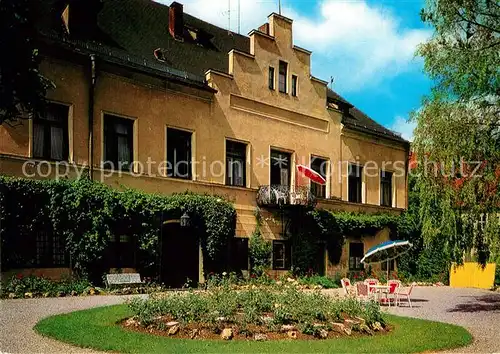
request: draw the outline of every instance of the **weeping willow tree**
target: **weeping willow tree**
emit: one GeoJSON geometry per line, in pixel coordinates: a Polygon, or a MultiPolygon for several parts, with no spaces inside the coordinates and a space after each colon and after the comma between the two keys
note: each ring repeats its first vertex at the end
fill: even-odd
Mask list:
{"type": "Polygon", "coordinates": [[[417,54],[424,58],[424,70],[435,83],[430,95],[424,98],[422,107],[411,116],[417,123],[413,147],[417,157],[417,189],[420,195],[420,215],[424,239],[429,243],[438,238],[445,240],[445,246],[454,261],[460,262],[469,255],[482,264],[490,259],[500,261],[500,112],[499,103],[500,89],[499,84],[500,72],[498,63],[500,59],[500,4],[495,0],[428,0],[421,14],[422,20],[434,28],[433,37],[418,47],[417,54]]]}

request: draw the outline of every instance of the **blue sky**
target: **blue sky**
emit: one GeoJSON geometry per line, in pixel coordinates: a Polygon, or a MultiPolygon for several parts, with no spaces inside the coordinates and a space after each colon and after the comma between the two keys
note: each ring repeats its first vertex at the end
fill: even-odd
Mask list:
{"type": "MultiPolygon", "coordinates": [[[[432,32],[420,22],[419,12],[425,0],[282,0],[282,14],[294,20],[294,38],[295,44],[313,51],[312,62],[312,74],[327,81],[333,76],[334,80],[333,89],[378,122],[408,138],[412,135],[413,125],[406,122],[409,112],[419,108],[422,96],[429,92],[431,83],[422,72],[423,63],[421,58],[415,58],[414,53],[417,45],[429,38],[432,32]]],[[[237,18],[238,0],[180,0],[184,5],[185,12],[225,28],[229,26],[227,9],[231,9],[231,30],[237,31],[238,27],[237,18]]],[[[245,34],[267,21],[267,15],[278,10],[278,0],[240,0],[241,33],[245,34]]],[[[169,0],[157,0],[169,5],[169,0]]]]}

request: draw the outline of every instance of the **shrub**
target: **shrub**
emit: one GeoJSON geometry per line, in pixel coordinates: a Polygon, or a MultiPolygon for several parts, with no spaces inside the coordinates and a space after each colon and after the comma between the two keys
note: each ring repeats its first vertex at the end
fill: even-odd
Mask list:
{"type": "Polygon", "coordinates": [[[312,276],[307,276],[301,277],[298,279],[300,284],[304,285],[313,286],[320,286],[325,289],[337,288],[339,287],[337,282],[333,279],[325,276],[314,275],[312,276]]]}
{"type": "Polygon", "coordinates": [[[2,285],[2,297],[13,296],[17,298],[28,297],[38,297],[42,296],[47,297],[73,295],[81,295],[87,293],[88,289],[92,288],[92,284],[86,279],[67,279],[60,281],[53,281],[42,277],[32,276],[23,276],[19,274],[13,277],[2,285]]]}
{"type": "Polygon", "coordinates": [[[305,292],[298,290],[296,286],[286,285],[280,286],[237,290],[227,286],[212,288],[205,292],[173,293],[147,299],[133,299],[130,303],[130,309],[141,325],[147,327],[151,325],[161,330],[165,321],[177,321],[184,327],[193,324],[212,326],[221,323],[228,323],[241,329],[245,329],[249,325],[266,325],[269,330],[275,330],[286,324],[294,325],[306,334],[311,334],[312,326],[319,323],[327,327],[333,322],[343,322],[345,318],[363,318],[368,326],[376,322],[384,323],[379,305],[374,302],[363,303],[356,299],[348,298],[337,299],[317,292],[305,292]]]}
{"type": "Polygon", "coordinates": [[[255,230],[252,234],[249,241],[249,252],[250,266],[252,274],[260,277],[264,275],[266,270],[267,270],[271,267],[272,247],[272,243],[269,241],[264,239],[260,231],[261,223],[261,216],[258,208],[255,210],[256,226],[255,230]]]}
{"type": "Polygon", "coordinates": [[[185,211],[191,216],[191,226],[200,238],[205,262],[204,269],[219,269],[224,262],[229,239],[234,236],[236,223],[236,212],[232,204],[216,196],[198,195],[187,193],[168,196],[149,194],[130,189],[116,190],[101,183],[84,178],[78,180],[42,181],[4,177],[0,176],[0,211],[2,242],[2,264],[4,268],[29,267],[34,264],[36,258],[28,244],[34,244],[36,235],[35,231],[43,230],[65,241],[65,249],[71,257],[73,269],[80,275],[88,277],[97,282],[107,270],[106,253],[110,239],[120,235],[129,235],[138,247],[138,270],[148,276],[157,269],[158,236],[162,218],[179,218],[185,211]]]}

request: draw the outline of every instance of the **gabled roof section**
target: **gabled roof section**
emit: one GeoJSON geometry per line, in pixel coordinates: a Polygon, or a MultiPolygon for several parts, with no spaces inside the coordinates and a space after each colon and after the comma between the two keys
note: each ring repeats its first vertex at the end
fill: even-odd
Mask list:
{"type": "MultiPolygon", "coordinates": [[[[186,13],[183,14],[184,26],[209,41],[209,45],[204,46],[192,41],[180,41],[172,37],[169,32],[169,7],[149,0],[102,0],[103,6],[97,17],[99,33],[95,38],[78,39],[82,42],[89,42],[88,47],[102,46],[111,55],[123,57],[124,53],[153,62],[157,62],[170,68],[204,77],[205,72],[209,69],[215,69],[224,72],[228,72],[228,53],[232,48],[248,52],[250,44],[249,38],[205,22],[186,13]],[[163,62],[159,62],[154,53],[157,49],[161,51],[163,62]]],[[[43,14],[40,18],[38,25],[39,30],[44,34],[71,41],[71,37],[64,34],[61,18],[62,9],[69,0],[37,0],[40,8],[39,13],[43,14]]]]}
{"type": "MultiPolygon", "coordinates": [[[[228,74],[229,64],[229,52],[234,49],[241,52],[248,53],[250,49],[250,38],[224,29],[203,21],[184,12],[182,17],[186,34],[193,36],[193,40],[178,40],[169,33],[169,7],[150,0],[36,0],[38,5],[37,13],[39,14],[37,26],[42,34],[67,46],[78,48],[104,56],[110,60],[133,68],[142,67],[152,73],[163,73],[173,77],[182,78],[189,82],[196,81],[203,85],[206,71],[211,69],[228,74]],[[62,12],[67,4],[80,1],[102,1],[102,7],[97,16],[97,30],[91,38],[72,39],[66,32],[61,17],[62,12]],[[201,42],[196,39],[203,38],[201,42]]],[[[344,112],[342,122],[346,127],[366,133],[383,137],[408,144],[403,138],[376,122],[332,90],[328,89],[326,103],[333,102],[344,112]]]]}
{"type": "Polygon", "coordinates": [[[399,135],[381,125],[361,111],[337,93],[328,88],[327,97],[328,102],[334,102],[340,107],[343,112],[342,119],[342,123],[348,128],[369,134],[373,134],[403,143],[410,143],[399,135]]]}

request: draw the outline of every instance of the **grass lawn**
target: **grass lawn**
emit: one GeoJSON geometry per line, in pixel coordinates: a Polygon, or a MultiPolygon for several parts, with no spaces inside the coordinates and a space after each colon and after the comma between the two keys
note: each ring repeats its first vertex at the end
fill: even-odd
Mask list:
{"type": "Polygon", "coordinates": [[[387,320],[396,328],[389,334],[380,336],[308,341],[295,341],[291,340],[263,342],[247,341],[212,341],[176,339],[139,333],[122,329],[116,322],[132,315],[126,304],[107,307],[102,307],[50,317],[42,320],[35,326],[35,330],[44,336],[48,336],[77,346],[93,348],[99,350],[127,353],[157,353],[176,352],[183,353],[206,352],[228,353],[241,352],[264,352],[268,353],[285,352],[289,353],[308,352],[367,352],[402,353],[431,351],[464,346],[471,342],[472,337],[468,331],[458,326],[429,321],[387,315],[387,320]]]}

